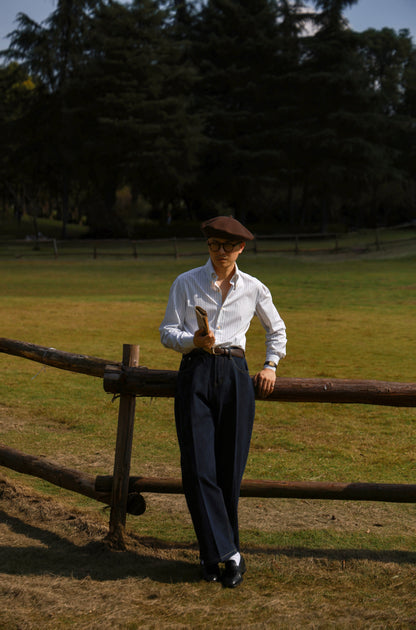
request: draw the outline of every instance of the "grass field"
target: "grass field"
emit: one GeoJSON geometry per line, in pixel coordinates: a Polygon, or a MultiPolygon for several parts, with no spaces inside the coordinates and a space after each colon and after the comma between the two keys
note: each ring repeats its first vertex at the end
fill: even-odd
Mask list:
{"type": "MultiPolygon", "coordinates": [[[[342,628],[416,628],[414,594],[416,551],[416,513],[413,505],[318,501],[241,499],[241,539],[249,570],[244,585],[232,593],[199,582],[193,532],[182,496],[146,495],[148,509],[142,517],[128,517],[129,549],[123,554],[108,551],[102,544],[110,514],[98,504],[50,485],[1,468],[0,489],[0,565],[0,628],[209,628],[213,627],[342,628]]],[[[393,259],[378,252],[366,257],[344,259],[246,255],[240,259],[241,267],[267,283],[288,329],[288,355],[278,368],[281,376],[356,378],[415,382],[416,295],[415,254],[393,259]]],[[[121,360],[122,343],[139,343],[141,363],[151,368],[177,369],[180,356],[160,346],[158,330],[171,282],[179,272],[205,262],[205,257],[179,260],[156,258],[118,259],[64,258],[55,260],[35,257],[0,261],[1,336],[116,361],[121,360]]],[[[415,482],[415,410],[352,405],[273,403],[259,402],[246,477],[283,480],[415,482]]],[[[94,474],[112,473],[118,405],[105,393],[99,379],[63,372],[21,359],[0,355],[0,439],[5,445],[94,474]]],[[[178,477],[180,472],[171,400],[138,399],[131,474],[178,477]]],[[[248,337],[248,361],[252,374],[263,364],[264,342],[259,323],[254,321],[248,337]]]]}

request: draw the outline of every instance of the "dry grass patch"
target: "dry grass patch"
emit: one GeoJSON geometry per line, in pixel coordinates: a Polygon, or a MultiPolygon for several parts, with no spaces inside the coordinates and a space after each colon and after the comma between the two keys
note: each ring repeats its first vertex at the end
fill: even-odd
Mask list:
{"type": "MultiPolygon", "coordinates": [[[[326,531],[329,543],[333,526],[345,534],[375,521],[384,523],[389,532],[403,533],[407,540],[416,523],[415,515],[407,512],[405,532],[393,513],[395,506],[364,507],[353,504],[328,507],[323,502],[242,500],[241,519],[245,539],[243,546],[249,569],[243,585],[234,591],[226,591],[219,586],[200,582],[197,567],[197,551],[193,543],[167,542],[155,537],[129,532],[127,552],[112,552],[102,543],[107,530],[102,520],[35,493],[24,486],[2,479],[0,486],[0,567],[0,587],[1,599],[0,626],[9,630],[42,628],[46,630],[68,627],[80,629],[193,628],[228,628],[236,626],[247,628],[402,628],[413,627],[416,621],[414,594],[415,551],[403,550],[378,551],[372,548],[372,533],[368,535],[368,546],[346,548],[285,544],[285,535],[307,528],[326,531]],[[274,545],[257,544],[246,528],[261,525],[264,531],[274,532],[274,545]]],[[[159,497],[157,509],[163,510],[163,503],[180,503],[180,497],[159,497]]],[[[156,509],[151,500],[149,509],[156,509]]]]}

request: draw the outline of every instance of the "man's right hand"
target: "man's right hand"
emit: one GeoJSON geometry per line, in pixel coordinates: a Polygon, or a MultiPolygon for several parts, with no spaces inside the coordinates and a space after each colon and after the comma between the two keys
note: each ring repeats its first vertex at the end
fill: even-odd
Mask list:
{"type": "Polygon", "coordinates": [[[195,334],[193,340],[195,347],[200,348],[209,352],[211,348],[215,345],[215,337],[213,332],[211,329],[206,335],[203,330],[198,330],[195,334]]]}

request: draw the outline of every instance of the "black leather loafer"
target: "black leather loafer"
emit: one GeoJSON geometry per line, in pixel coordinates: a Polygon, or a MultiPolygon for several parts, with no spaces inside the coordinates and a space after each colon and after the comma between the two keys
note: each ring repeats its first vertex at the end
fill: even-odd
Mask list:
{"type": "Polygon", "coordinates": [[[225,569],[222,575],[222,583],[224,587],[229,588],[233,588],[239,585],[243,580],[243,575],[246,570],[246,565],[243,557],[242,556],[238,565],[234,560],[229,560],[225,562],[225,569]]]}
{"type": "Polygon", "coordinates": [[[221,573],[218,564],[206,565],[201,562],[201,569],[202,577],[205,581],[210,582],[219,582],[221,577],[221,573]]]}

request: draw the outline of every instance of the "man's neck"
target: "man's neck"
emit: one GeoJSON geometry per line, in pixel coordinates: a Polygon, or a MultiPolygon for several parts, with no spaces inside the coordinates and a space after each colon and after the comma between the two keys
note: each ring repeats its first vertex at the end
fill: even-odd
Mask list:
{"type": "Polygon", "coordinates": [[[216,267],[218,266],[213,265],[215,271],[217,275],[218,280],[222,281],[226,280],[230,281],[233,276],[235,272],[235,265],[233,262],[233,265],[229,267],[223,268],[224,267],[218,268],[216,267]]]}

